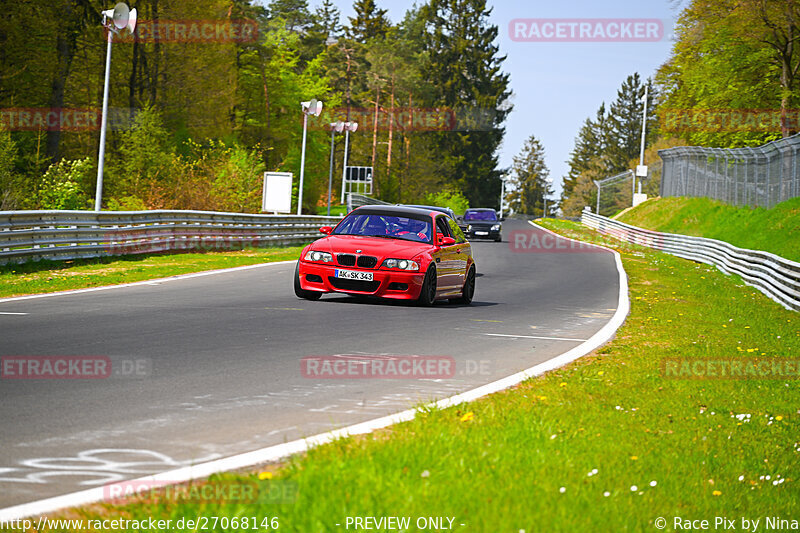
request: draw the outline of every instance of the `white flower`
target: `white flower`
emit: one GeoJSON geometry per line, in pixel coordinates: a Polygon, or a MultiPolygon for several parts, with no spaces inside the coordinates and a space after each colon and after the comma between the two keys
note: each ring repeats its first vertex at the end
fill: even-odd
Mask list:
{"type": "Polygon", "coordinates": [[[743,481],[744,479],[744,475],[740,475],[738,479],[740,480],[738,481],[743,481]]]}
{"type": "Polygon", "coordinates": [[[650,485],[651,487],[655,487],[657,485],[657,481],[653,480],[650,483],[650,485]]]}
{"type": "Polygon", "coordinates": [[[608,491],[604,492],[603,495],[604,497],[608,497],[610,496],[610,492],[608,491]]]}
{"type": "Polygon", "coordinates": [[[636,485],[632,485],[630,489],[630,490],[634,492],[638,490],[638,487],[636,485]]]}
{"type": "Polygon", "coordinates": [[[430,472],[428,470],[425,470],[419,475],[423,478],[427,478],[430,476],[430,472]]]}
{"type": "Polygon", "coordinates": [[[559,492],[563,494],[564,492],[565,494],[566,488],[562,486],[561,488],[560,486],[559,492]]]}

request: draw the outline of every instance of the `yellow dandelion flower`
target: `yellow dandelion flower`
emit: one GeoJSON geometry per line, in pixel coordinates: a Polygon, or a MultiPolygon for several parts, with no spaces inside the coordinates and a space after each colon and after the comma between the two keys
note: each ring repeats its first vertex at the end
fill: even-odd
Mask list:
{"type": "Polygon", "coordinates": [[[600,376],[604,375],[604,371],[600,371],[596,374],[599,376],[600,376]]]}
{"type": "Polygon", "coordinates": [[[638,456],[632,455],[634,456],[630,456],[630,459],[633,460],[638,460],[638,456]]]}
{"type": "Polygon", "coordinates": [[[777,421],[780,421],[784,418],[780,415],[779,415],[775,417],[776,422],[777,421]]]}
{"type": "Polygon", "coordinates": [[[717,490],[714,490],[712,493],[713,496],[720,496],[722,494],[721,491],[717,490]]]}
{"type": "Polygon", "coordinates": [[[265,472],[260,472],[258,475],[258,479],[261,480],[269,480],[273,478],[273,474],[270,472],[265,472]]]}
{"type": "Polygon", "coordinates": [[[562,382],[558,385],[561,387],[563,387],[567,386],[567,383],[566,382],[562,382]]]}
{"type": "Polygon", "coordinates": [[[473,420],[474,416],[474,413],[470,411],[463,415],[460,419],[461,422],[464,422],[473,420]]]}

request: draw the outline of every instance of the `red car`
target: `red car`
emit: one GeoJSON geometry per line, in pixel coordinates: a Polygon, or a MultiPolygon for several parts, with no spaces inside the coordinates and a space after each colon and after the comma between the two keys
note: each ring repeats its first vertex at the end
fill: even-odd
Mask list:
{"type": "Polygon", "coordinates": [[[417,301],[422,305],[429,306],[436,300],[447,299],[468,304],[472,301],[475,287],[476,269],[471,246],[454,220],[442,212],[419,208],[369,205],[352,210],[335,228],[326,226],[319,229],[327,235],[304,248],[297,265],[294,283],[295,294],[300,298],[315,300],[325,293],[341,293],[417,301]]]}

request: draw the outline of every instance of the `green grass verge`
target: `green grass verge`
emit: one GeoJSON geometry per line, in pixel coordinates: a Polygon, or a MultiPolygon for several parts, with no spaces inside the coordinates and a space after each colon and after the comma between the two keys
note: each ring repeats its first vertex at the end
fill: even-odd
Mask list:
{"type": "MultiPolygon", "coordinates": [[[[347,205],[331,205],[331,216],[341,216],[347,214],[347,205]]],[[[327,216],[327,205],[320,207],[318,205],[316,214],[318,215],[327,216]]]]}
{"type": "MultiPolygon", "coordinates": [[[[760,519],[762,531],[766,515],[800,519],[800,392],[794,379],[674,379],[661,375],[664,358],[800,358],[800,331],[797,314],[785,310],[734,277],[726,277],[714,269],[657,252],[628,245],[620,249],[630,283],[631,313],[613,341],[598,351],[566,367],[478,401],[445,410],[421,411],[414,420],[365,436],[339,440],[270,468],[275,477],[255,473],[214,475],[212,483],[257,484],[263,494],[284,487],[297,487],[291,503],[183,502],[159,496],[121,506],[97,506],[66,512],[64,516],[91,518],[176,519],[203,516],[278,518],[281,531],[344,531],[347,516],[388,516],[453,517],[455,531],[651,531],[658,516],[668,519],[667,531],[673,530],[674,517],[712,520],[717,517],[760,519]]],[[[546,220],[543,224],[567,236],[604,240],[573,222],[546,220]]]]}
{"type": "Polygon", "coordinates": [[[297,259],[303,246],[290,247],[256,248],[227,252],[190,253],[136,255],[90,259],[78,259],[70,261],[40,261],[0,266],[0,297],[45,293],[132,282],[167,277],[182,274],[276,261],[297,259]]]}
{"type": "Polygon", "coordinates": [[[795,261],[800,261],[800,197],[782,203],[771,209],[740,207],[733,206],[705,198],[668,197],[650,200],[626,212],[618,218],[621,222],[658,231],[706,237],[725,241],[742,248],[765,250],[795,261]]]}

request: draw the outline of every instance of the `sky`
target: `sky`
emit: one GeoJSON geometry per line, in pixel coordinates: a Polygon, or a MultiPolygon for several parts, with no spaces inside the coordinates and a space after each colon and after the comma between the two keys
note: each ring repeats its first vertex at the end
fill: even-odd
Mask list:
{"type": "MultiPolygon", "coordinates": [[[[616,98],[617,90],[628,75],[637,72],[645,78],[654,76],[656,71],[669,57],[672,44],[671,29],[679,13],[678,6],[681,2],[674,0],[487,0],[488,6],[494,8],[488,21],[498,26],[500,54],[507,56],[502,68],[510,75],[513,109],[506,122],[506,134],[499,152],[501,166],[510,167],[514,156],[519,154],[527,138],[534,134],[544,146],[545,158],[556,193],[560,195],[562,178],[568,171],[568,161],[577,134],[584,120],[594,116],[601,103],[609,104],[616,98]],[[659,19],[664,21],[665,38],[657,42],[514,42],[509,33],[509,22],[514,19],[659,19]]],[[[378,7],[388,10],[388,17],[396,23],[402,20],[406,11],[415,4],[413,0],[376,0],[378,7]]],[[[354,15],[351,0],[334,0],[342,15],[342,24],[354,15]]],[[[308,0],[312,8],[321,3],[316,0],[308,0]]]]}

